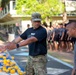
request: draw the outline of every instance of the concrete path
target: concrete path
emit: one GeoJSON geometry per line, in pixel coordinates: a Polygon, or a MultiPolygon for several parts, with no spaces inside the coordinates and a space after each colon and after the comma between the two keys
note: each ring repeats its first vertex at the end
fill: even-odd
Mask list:
{"type": "MultiPolygon", "coordinates": [[[[48,55],[47,56],[48,60],[47,65],[47,75],[71,75],[71,73],[73,66],[56,58],[52,56],[48,55]]],[[[19,65],[22,70],[25,70],[26,62],[27,62],[28,52],[28,48],[26,47],[22,47],[19,49],[17,49],[10,51],[9,52],[11,56],[15,56],[15,60],[18,65],[19,65]]]]}

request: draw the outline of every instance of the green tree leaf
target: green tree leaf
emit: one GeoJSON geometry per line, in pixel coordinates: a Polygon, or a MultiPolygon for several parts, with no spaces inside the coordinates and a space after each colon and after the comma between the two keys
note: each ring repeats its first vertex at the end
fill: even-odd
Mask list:
{"type": "Polygon", "coordinates": [[[63,9],[64,9],[62,2],[59,1],[61,0],[17,0],[17,7],[16,5],[17,13],[20,14],[29,15],[34,12],[40,12],[42,14],[42,18],[45,19],[46,17],[50,17],[49,18],[54,15],[57,15],[63,13],[63,9]]]}

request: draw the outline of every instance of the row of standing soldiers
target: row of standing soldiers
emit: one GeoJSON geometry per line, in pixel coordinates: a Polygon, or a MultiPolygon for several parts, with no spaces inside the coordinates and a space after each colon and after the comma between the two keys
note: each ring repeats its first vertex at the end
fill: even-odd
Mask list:
{"type": "Polygon", "coordinates": [[[74,43],[76,39],[72,37],[68,36],[67,32],[66,27],[67,24],[63,25],[62,23],[55,25],[50,25],[49,28],[45,22],[43,25],[46,29],[47,30],[47,34],[48,46],[48,47],[50,50],[57,51],[62,51],[71,52],[73,49],[74,43]]]}

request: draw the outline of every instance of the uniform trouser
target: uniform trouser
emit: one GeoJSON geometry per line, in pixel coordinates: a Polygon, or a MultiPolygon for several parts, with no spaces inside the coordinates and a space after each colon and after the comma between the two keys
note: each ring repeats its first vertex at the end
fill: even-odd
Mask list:
{"type": "Polygon", "coordinates": [[[47,75],[46,65],[47,61],[47,56],[45,55],[46,56],[42,55],[38,55],[40,56],[33,56],[35,57],[29,56],[28,61],[26,65],[26,75],[47,75]]]}

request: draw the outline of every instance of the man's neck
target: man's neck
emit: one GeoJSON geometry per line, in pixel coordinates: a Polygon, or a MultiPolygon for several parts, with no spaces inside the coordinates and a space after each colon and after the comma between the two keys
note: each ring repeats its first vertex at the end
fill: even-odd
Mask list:
{"type": "Polygon", "coordinates": [[[33,27],[33,29],[37,29],[41,26],[37,27],[33,27]]]}

